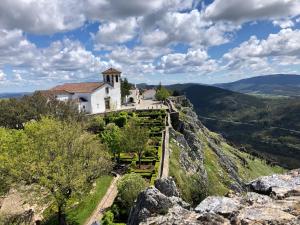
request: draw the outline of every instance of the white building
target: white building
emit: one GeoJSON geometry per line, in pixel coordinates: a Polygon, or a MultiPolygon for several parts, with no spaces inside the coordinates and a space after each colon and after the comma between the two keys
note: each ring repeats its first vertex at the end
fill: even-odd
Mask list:
{"type": "Polygon", "coordinates": [[[155,100],[156,90],[154,89],[147,89],[149,90],[145,90],[143,93],[143,99],[146,100],[155,100]]]}
{"type": "Polygon", "coordinates": [[[129,92],[130,94],[125,97],[125,101],[126,105],[128,103],[138,103],[139,101],[140,96],[139,89],[135,87],[133,89],[129,90],[129,92]]]}
{"type": "Polygon", "coordinates": [[[115,69],[111,68],[101,73],[103,76],[103,82],[95,82],[73,83],[68,83],[54,87],[50,90],[44,91],[42,93],[54,95],[56,99],[63,101],[71,100],[76,101],[79,110],[85,112],[92,114],[98,113],[102,113],[106,111],[111,111],[121,109],[121,72],[115,69]]]}

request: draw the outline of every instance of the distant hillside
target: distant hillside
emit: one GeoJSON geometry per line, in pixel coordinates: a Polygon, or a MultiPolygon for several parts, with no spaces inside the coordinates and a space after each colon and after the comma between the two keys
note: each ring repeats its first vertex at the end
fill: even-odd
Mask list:
{"type": "Polygon", "coordinates": [[[244,79],[234,82],[230,83],[216,84],[215,86],[234,91],[243,93],[254,94],[272,95],[291,96],[300,96],[300,75],[277,74],[275,75],[271,75],[261,76],[250,78],[244,79]]]}
{"type": "Polygon", "coordinates": [[[0,99],[3,98],[19,98],[25,95],[27,95],[31,93],[29,92],[20,92],[18,93],[0,93],[0,99]]]}
{"type": "Polygon", "coordinates": [[[234,144],[241,147],[245,147],[248,151],[265,157],[279,163],[288,168],[296,168],[300,167],[300,132],[293,131],[300,131],[300,98],[263,98],[222,89],[217,87],[193,84],[178,84],[167,87],[173,90],[178,90],[185,94],[192,103],[201,121],[210,129],[218,133],[220,133],[234,144]]]}

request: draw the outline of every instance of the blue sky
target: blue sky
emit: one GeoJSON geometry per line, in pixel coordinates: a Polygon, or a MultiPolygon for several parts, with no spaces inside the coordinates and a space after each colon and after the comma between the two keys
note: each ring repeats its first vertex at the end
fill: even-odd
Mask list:
{"type": "Polygon", "coordinates": [[[160,82],[164,84],[194,82],[207,84],[229,82],[249,77],[277,73],[300,74],[300,0],[218,0],[212,1],[190,0],[154,0],[150,1],[128,0],[2,0],[0,8],[0,92],[17,92],[47,89],[58,84],[72,82],[96,81],[101,80],[101,72],[111,66],[115,67],[123,72],[123,76],[128,78],[130,82],[156,84],[160,82]]]}

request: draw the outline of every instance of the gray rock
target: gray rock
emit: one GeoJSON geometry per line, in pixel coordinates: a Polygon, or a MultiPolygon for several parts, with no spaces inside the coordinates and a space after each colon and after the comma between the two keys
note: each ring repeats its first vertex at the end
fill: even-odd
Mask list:
{"type": "Polygon", "coordinates": [[[198,205],[195,209],[196,212],[201,213],[210,213],[224,215],[228,215],[236,213],[240,208],[240,199],[238,198],[233,198],[214,196],[209,196],[198,205]]]}
{"type": "Polygon", "coordinates": [[[179,192],[176,186],[174,179],[171,177],[167,177],[169,178],[162,178],[155,181],[155,186],[160,192],[169,197],[176,196],[174,197],[179,197],[179,192]]]}
{"type": "MultiPolygon", "coordinates": [[[[173,196],[169,197],[162,193],[154,187],[147,189],[139,195],[136,205],[130,216],[128,224],[159,225],[185,225],[189,224],[194,225],[198,224],[205,225],[227,225],[231,224],[238,225],[298,225],[300,224],[300,197],[299,193],[300,185],[298,181],[300,175],[299,170],[295,170],[282,175],[275,175],[267,177],[258,178],[254,183],[259,191],[264,190],[268,190],[269,187],[274,188],[276,183],[276,189],[289,190],[288,194],[283,195],[281,199],[271,193],[270,196],[248,191],[244,196],[240,195],[230,194],[230,197],[211,196],[202,201],[194,210],[180,198],[173,196]],[[275,177],[274,181],[271,179],[275,177]]],[[[163,183],[164,188],[159,188],[168,194],[170,189],[175,190],[177,186],[168,179],[168,181],[163,180],[158,182],[159,184],[163,183]]]]}
{"type": "Polygon", "coordinates": [[[270,176],[265,176],[257,179],[253,181],[248,184],[249,188],[254,191],[259,193],[268,194],[280,199],[288,196],[291,194],[300,193],[300,169],[296,169],[298,170],[293,170],[285,174],[277,174],[270,176]]]}
{"type": "Polygon", "coordinates": [[[153,214],[165,214],[169,211],[168,210],[172,205],[172,201],[166,196],[159,191],[159,190],[154,187],[149,187],[151,188],[148,188],[144,191],[140,193],[137,199],[137,202],[135,206],[131,211],[129,218],[128,224],[133,225],[139,224],[142,221],[149,217],[153,214]]]}

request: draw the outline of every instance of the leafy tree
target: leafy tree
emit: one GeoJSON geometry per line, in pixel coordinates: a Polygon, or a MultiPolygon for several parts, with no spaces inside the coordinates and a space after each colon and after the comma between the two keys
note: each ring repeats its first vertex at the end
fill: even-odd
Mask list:
{"type": "Polygon", "coordinates": [[[4,101],[0,101],[0,126],[17,129],[23,129],[25,123],[31,120],[39,120],[43,116],[51,116],[57,118],[61,120],[71,120],[80,121],[84,119],[83,114],[79,112],[76,104],[72,101],[63,102],[55,99],[54,96],[50,96],[46,97],[39,92],[35,92],[32,96],[25,96],[19,99],[9,99],[4,101]]]}
{"type": "Polygon", "coordinates": [[[111,123],[106,126],[105,130],[101,133],[101,137],[104,143],[106,143],[108,147],[113,154],[114,155],[114,159],[116,160],[116,156],[118,153],[118,159],[120,158],[119,153],[120,155],[120,147],[121,131],[119,127],[113,123],[111,123]]]}
{"type": "Polygon", "coordinates": [[[129,152],[133,152],[137,153],[138,157],[139,165],[139,169],[141,166],[141,159],[145,150],[147,149],[147,145],[149,137],[149,132],[146,128],[139,126],[135,120],[133,120],[128,123],[128,125],[124,127],[123,131],[123,135],[121,136],[120,145],[123,151],[129,152]]]}
{"type": "Polygon", "coordinates": [[[90,188],[94,180],[106,172],[110,171],[111,163],[105,148],[98,140],[97,136],[91,134],[83,131],[82,127],[78,124],[64,122],[48,118],[43,118],[39,121],[30,122],[25,125],[24,130],[7,130],[5,138],[1,138],[0,142],[1,156],[4,155],[0,170],[6,170],[9,177],[16,182],[24,182],[28,184],[36,184],[40,186],[42,191],[47,191],[49,200],[56,206],[59,224],[63,225],[66,224],[65,213],[66,208],[71,199],[79,197],[87,192],[90,188]]]}
{"type": "Polygon", "coordinates": [[[165,101],[170,95],[169,91],[165,88],[162,86],[160,86],[156,91],[155,98],[160,101],[165,101]]]}
{"type": "Polygon", "coordinates": [[[122,99],[126,98],[124,97],[130,94],[130,89],[134,88],[133,87],[133,85],[132,84],[128,82],[127,78],[123,78],[125,79],[121,79],[121,95],[122,99]]]}
{"type": "Polygon", "coordinates": [[[118,195],[119,195],[123,204],[130,207],[133,206],[135,200],[140,192],[147,186],[146,182],[140,175],[133,173],[129,174],[124,175],[118,183],[117,187],[118,191],[118,195]]]}

